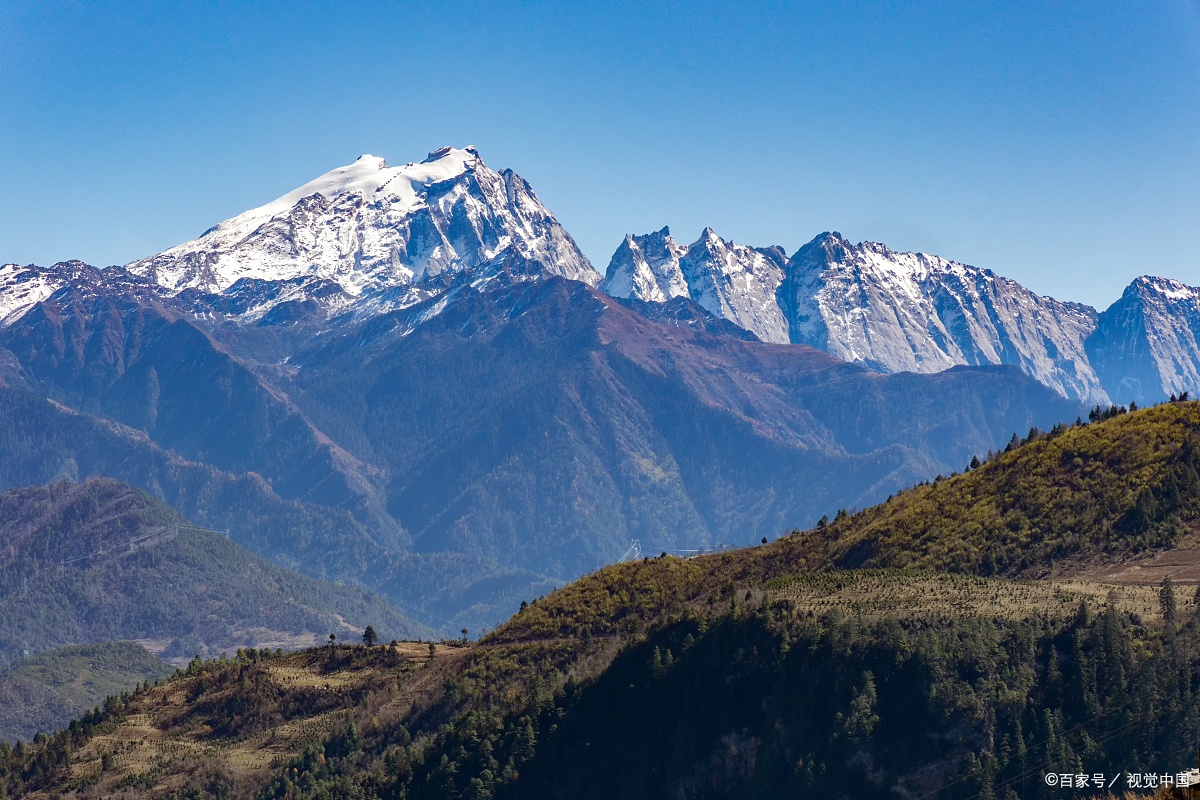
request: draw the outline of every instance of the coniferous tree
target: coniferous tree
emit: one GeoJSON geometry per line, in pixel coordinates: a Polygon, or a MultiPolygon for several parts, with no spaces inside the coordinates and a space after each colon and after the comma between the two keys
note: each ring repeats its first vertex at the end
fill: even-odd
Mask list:
{"type": "Polygon", "coordinates": [[[1160,607],[1164,622],[1164,632],[1170,639],[1174,634],[1177,622],[1177,606],[1174,587],[1168,575],[1164,580],[1159,595],[1160,607]]]}

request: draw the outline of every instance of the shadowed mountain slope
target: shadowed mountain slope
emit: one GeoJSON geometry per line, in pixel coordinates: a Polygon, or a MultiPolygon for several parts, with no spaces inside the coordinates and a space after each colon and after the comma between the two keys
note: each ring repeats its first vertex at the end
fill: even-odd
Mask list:
{"type": "Polygon", "coordinates": [[[147,681],[157,681],[173,673],[175,668],[151,654],[142,646],[132,642],[112,642],[103,644],[75,645],[55,649],[21,661],[11,669],[0,672],[0,740],[14,743],[19,739],[29,743],[38,732],[54,732],[104,702],[107,697],[133,689],[147,681]]]}
{"type": "Polygon", "coordinates": [[[432,317],[413,327],[422,307],[382,317],[291,358],[287,391],[309,419],[358,457],[388,471],[388,511],[410,531],[417,551],[451,549],[519,563],[553,576],[577,574],[618,556],[635,537],[652,546],[693,547],[772,536],[843,504],[865,504],[938,471],[948,472],[1021,430],[1075,416],[1079,409],[1012,368],[963,369],[934,376],[883,376],[803,346],[771,345],[709,334],[703,330],[654,323],[583,284],[555,279],[482,291],[464,288],[432,317]]]}
{"type": "Polygon", "coordinates": [[[220,534],[191,528],[185,518],[143,492],[106,478],[80,483],[13,489],[0,496],[0,655],[7,661],[26,651],[34,653],[62,645],[138,638],[166,657],[186,660],[197,653],[212,655],[243,646],[309,645],[323,640],[332,631],[353,636],[371,623],[387,638],[428,634],[430,630],[400,615],[379,596],[357,588],[329,584],[289,572],[247,552],[220,534]]]}
{"type": "Polygon", "coordinates": [[[1082,410],[1009,367],[958,369],[935,375],[881,375],[806,347],[749,341],[680,299],[661,325],[582,283],[558,278],[535,280],[538,264],[506,250],[482,285],[452,279],[431,299],[362,322],[344,321],[333,327],[304,323],[294,337],[286,324],[232,326],[213,311],[193,317],[188,298],[157,295],[132,275],[72,267],[77,276],[0,333],[5,381],[119,424],[122,451],[137,439],[138,460],[115,460],[101,446],[81,455],[70,438],[57,437],[61,464],[52,465],[19,442],[48,434],[15,425],[13,462],[40,460],[40,473],[19,483],[106,473],[142,487],[205,525],[230,528],[235,540],[285,566],[363,581],[414,607],[431,596],[446,604],[432,610],[451,631],[496,624],[531,589],[565,581],[619,557],[635,538],[648,548],[695,548],[758,541],[844,507],[862,507],[925,478],[962,468],[973,454],[1000,446],[1014,432],[1075,418],[1082,410]],[[298,536],[284,535],[270,508],[305,517],[298,536]],[[182,491],[181,484],[199,480],[214,491],[182,491]],[[445,582],[430,585],[430,569],[445,582]]]}

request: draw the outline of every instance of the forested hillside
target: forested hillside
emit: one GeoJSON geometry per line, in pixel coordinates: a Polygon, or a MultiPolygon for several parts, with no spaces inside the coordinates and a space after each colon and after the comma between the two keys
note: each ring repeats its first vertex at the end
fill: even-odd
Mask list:
{"type": "MultiPolygon", "coordinates": [[[[1065,577],[1030,580],[982,576],[995,530],[984,527],[967,538],[983,552],[977,560],[945,563],[959,572],[919,570],[925,551],[904,549],[920,537],[896,537],[893,551],[910,569],[842,570],[837,556],[866,539],[857,527],[905,507],[886,505],[757,548],[687,559],[666,556],[604,568],[523,607],[511,621],[472,646],[322,647],[283,657],[247,650],[231,661],[195,662],[177,679],[115,700],[59,737],[7,756],[9,787],[101,797],[124,789],[154,796],[437,798],[831,797],[1060,798],[1045,773],[1100,774],[1126,789],[1130,774],[1174,774],[1192,767],[1200,734],[1200,609],[1195,585],[1126,586],[1065,577]]],[[[1174,486],[1180,496],[1147,513],[1149,528],[1113,521],[1104,540],[1087,537],[1041,556],[1080,564],[1146,552],[1178,525],[1185,546],[1196,519],[1188,450],[1195,423],[1193,406],[1176,403],[1032,438],[974,471],[902,494],[926,503],[924,523],[932,531],[956,531],[951,490],[995,499],[995,520],[1021,514],[1032,530],[1054,532],[1059,505],[1023,503],[1024,490],[1005,493],[1017,470],[1041,478],[1040,490],[1102,507],[1089,524],[1128,519],[1142,497],[1174,486]]],[[[1030,559],[1005,569],[1045,577],[1051,567],[1030,559]]]]}
{"type": "Polygon", "coordinates": [[[6,663],[27,651],[32,654],[63,645],[139,638],[165,657],[186,660],[197,654],[215,655],[244,646],[277,645],[303,646],[321,641],[332,631],[357,635],[370,623],[387,639],[429,634],[430,630],[404,617],[379,596],[357,588],[331,584],[289,572],[251,554],[218,533],[192,529],[187,520],[162,503],[137,490],[111,480],[95,479],[83,483],[14,489],[0,496],[0,656],[6,663]]]}
{"type": "Polygon", "coordinates": [[[1031,431],[1023,445],[993,456],[975,470],[905,491],[877,506],[852,514],[839,515],[831,524],[798,534],[790,541],[808,567],[918,567],[1025,576],[1068,573],[1081,565],[1177,544],[1190,531],[1200,506],[1200,402],[1176,402],[1113,416],[1102,423],[1056,427],[1048,432],[1031,431]]]}
{"type": "Polygon", "coordinates": [[[149,681],[162,679],[174,672],[174,668],[133,642],[110,642],[99,644],[74,645],[56,649],[19,661],[9,669],[0,671],[0,740],[15,744],[17,740],[32,741],[38,732],[56,731],[103,702],[109,695],[118,695],[149,681]]]}

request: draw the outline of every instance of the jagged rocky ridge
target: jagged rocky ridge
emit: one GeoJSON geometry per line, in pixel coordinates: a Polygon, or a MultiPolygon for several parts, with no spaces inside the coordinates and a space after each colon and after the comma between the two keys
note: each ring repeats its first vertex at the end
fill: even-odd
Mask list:
{"type": "Polygon", "coordinates": [[[878,243],[851,244],[836,233],[823,233],[786,260],[782,248],[750,248],[723,240],[708,228],[692,246],[679,245],[665,229],[643,236],[628,235],[613,255],[600,288],[619,297],[654,303],[689,297],[715,315],[734,322],[767,342],[806,344],[884,372],[936,373],[956,365],[1011,364],[1063,395],[1086,403],[1151,402],[1180,391],[1200,391],[1200,292],[1170,279],[1138,278],[1119,301],[1101,315],[1089,306],[1043,297],[991,271],[920,253],[897,253],[878,243]]]}
{"type": "Polygon", "coordinates": [[[1089,358],[1112,398],[1119,402],[1152,400],[1186,391],[1196,395],[1200,388],[1200,290],[1170,279],[1143,276],[1131,282],[1119,300],[1098,316],[1097,326],[1086,342],[1089,358]]]}

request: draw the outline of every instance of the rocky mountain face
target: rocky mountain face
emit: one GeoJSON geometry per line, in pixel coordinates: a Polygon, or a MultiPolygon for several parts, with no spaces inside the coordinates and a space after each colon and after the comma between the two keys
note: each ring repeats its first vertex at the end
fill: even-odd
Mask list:
{"type": "Polygon", "coordinates": [[[778,296],[788,318],[790,341],[813,345],[849,361],[860,361],[888,371],[938,372],[954,365],[1011,364],[1065,396],[1088,403],[1105,402],[1108,398],[1086,355],[1083,342],[1096,326],[1097,313],[1089,307],[1042,297],[992,272],[920,253],[897,253],[882,245],[868,242],[852,245],[835,233],[825,233],[803,247],[788,260],[786,284],[778,296]]]}
{"type": "Polygon", "coordinates": [[[729,320],[752,333],[762,342],[788,343],[787,324],[774,298],[784,274],[785,257],[782,248],[753,249],[721,239],[711,228],[706,228],[696,242],[688,246],[677,244],[665,226],[661,231],[643,236],[628,235],[613,257],[599,288],[612,296],[659,303],[678,297],[689,298],[717,317],[729,320]]]}
{"type": "Polygon", "coordinates": [[[1200,290],[1170,279],[1142,276],[1131,283],[1119,300],[1099,315],[1096,329],[1086,342],[1088,354],[1114,401],[1147,403],[1186,391],[1196,395],[1200,382],[1200,290]]]}
{"type": "Polygon", "coordinates": [[[680,266],[680,258],[687,253],[688,248],[674,241],[667,226],[660,231],[642,236],[627,235],[612,258],[600,288],[614,297],[631,298],[654,303],[664,303],[675,297],[691,297],[691,292],[680,266]]]}
{"type": "Polygon", "coordinates": [[[542,272],[594,284],[601,278],[573,240],[538,199],[527,182],[510,170],[495,172],[486,166],[474,148],[459,150],[447,147],[430,153],[424,161],[390,168],[384,159],[365,154],[352,164],[330,172],[268,204],[218,224],[198,239],[128,265],[127,270],[160,286],[173,295],[186,291],[240,297],[239,317],[256,322],[282,304],[315,301],[326,316],[363,307],[378,312],[424,299],[421,286],[440,277],[474,272],[509,251],[537,264],[542,272]]]}
{"type": "Polygon", "coordinates": [[[713,315],[737,324],[764,341],[805,344],[883,372],[935,373],[957,365],[1011,364],[1066,397],[1088,404],[1162,400],[1172,393],[1200,390],[1200,351],[1195,334],[1200,328],[1200,292],[1167,279],[1140,278],[1129,287],[1123,298],[1102,314],[1087,306],[1040,296],[994,272],[922,253],[898,253],[877,242],[850,243],[836,233],[822,233],[787,259],[780,247],[755,249],[727,242],[707,228],[695,245],[679,246],[665,229],[646,236],[628,236],[613,256],[600,289],[619,297],[657,305],[676,298],[692,299],[713,315]]]}

